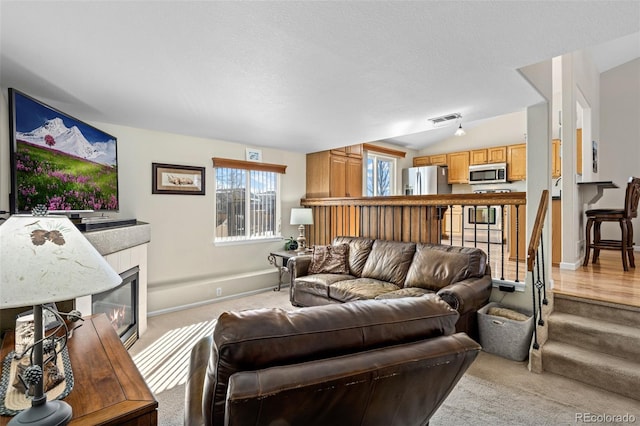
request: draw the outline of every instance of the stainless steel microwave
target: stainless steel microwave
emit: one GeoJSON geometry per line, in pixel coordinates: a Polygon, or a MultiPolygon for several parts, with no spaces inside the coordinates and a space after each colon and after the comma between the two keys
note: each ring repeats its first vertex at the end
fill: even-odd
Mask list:
{"type": "Polygon", "coordinates": [[[469,166],[469,184],[495,183],[507,183],[507,167],[506,163],[492,163],[494,164],[473,165],[469,166]]]}

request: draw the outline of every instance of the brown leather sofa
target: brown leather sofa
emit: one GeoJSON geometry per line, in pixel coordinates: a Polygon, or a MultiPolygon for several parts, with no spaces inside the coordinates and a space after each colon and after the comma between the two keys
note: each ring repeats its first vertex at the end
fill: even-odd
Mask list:
{"type": "Polygon", "coordinates": [[[476,357],[481,347],[464,333],[454,333],[458,313],[434,294],[426,297],[359,301],[342,304],[304,308],[290,312],[279,309],[264,309],[223,313],[219,318],[212,335],[199,341],[192,350],[185,399],[185,425],[302,425],[306,426],[345,425],[425,425],[476,357]]]}
{"type": "Polygon", "coordinates": [[[461,314],[455,329],[459,332],[465,332],[474,339],[478,339],[477,310],[488,303],[492,287],[491,273],[485,252],[477,248],[381,240],[358,237],[336,237],[331,245],[348,244],[348,273],[324,273],[308,274],[311,256],[299,256],[289,259],[288,266],[291,276],[290,299],[293,306],[312,306],[367,299],[386,299],[436,293],[461,314]]]}

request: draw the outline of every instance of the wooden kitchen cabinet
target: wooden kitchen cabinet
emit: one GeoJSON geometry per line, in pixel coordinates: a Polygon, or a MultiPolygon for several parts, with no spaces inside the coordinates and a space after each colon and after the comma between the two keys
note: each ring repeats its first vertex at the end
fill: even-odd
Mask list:
{"type": "Polygon", "coordinates": [[[430,156],[420,156],[418,157],[414,157],[413,160],[413,166],[415,167],[426,166],[431,165],[430,158],[430,156]]]}
{"type": "Polygon", "coordinates": [[[363,166],[362,161],[362,151],[355,146],[342,149],[325,151],[307,154],[306,187],[306,198],[341,197],[362,197],[363,166]]]}
{"type": "Polygon", "coordinates": [[[445,238],[451,235],[456,237],[461,235],[463,226],[462,217],[462,206],[458,205],[454,205],[454,206],[446,211],[443,218],[442,223],[442,234],[445,238]]]}
{"type": "Polygon", "coordinates": [[[552,177],[557,178],[561,176],[561,143],[560,139],[552,139],[552,177]]]}
{"type": "Polygon", "coordinates": [[[517,181],[526,179],[526,144],[519,144],[515,145],[511,145],[507,146],[507,177],[509,181],[517,181]]]}
{"type": "Polygon", "coordinates": [[[436,155],[431,155],[430,158],[430,164],[433,165],[447,165],[447,154],[438,154],[436,155]]]}
{"type": "Polygon", "coordinates": [[[527,257],[526,248],[526,205],[519,205],[517,211],[517,216],[516,213],[516,206],[511,205],[510,209],[509,222],[509,261],[515,261],[517,257],[521,261],[525,261],[527,257]],[[518,218],[518,227],[516,227],[516,218],[518,218]]]}
{"type": "Polygon", "coordinates": [[[501,146],[499,147],[495,147],[482,149],[472,150],[470,153],[470,165],[488,164],[499,163],[503,163],[507,161],[507,146],[501,146]]]}
{"type": "Polygon", "coordinates": [[[576,173],[582,176],[583,168],[583,147],[582,132],[582,128],[578,128],[576,131],[576,173]]]}
{"type": "Polygon", "coordinates": [[[507,160],[507,146],[502,146],[500,147],[487,148],[488,153],[487,155],[488,159],[488,163],[505,163],[507,160]]]}
{"type": "Polygon", "coordinates": [[[413,159],[413,166],[415,167],[433,165],[447,165],[447,154],[437,154],[435,155],[431,155],[415,157],[413,159]]]}
{"type": "Polygon", "coordinates": [[[473,165],[487,164],[488,160],[488,149],[477,149],[479,150],[474,150],[470,151],[470,164],[473,165]]]}
{"type": "Polygon", "coordinates": [[[448,183],[452,184],[457,183],[468,183],[469,179],[469,164],[470,154],[468,150],[463,152],[459,152],[448,154],[447,153],[448,176],[448,183]]]}

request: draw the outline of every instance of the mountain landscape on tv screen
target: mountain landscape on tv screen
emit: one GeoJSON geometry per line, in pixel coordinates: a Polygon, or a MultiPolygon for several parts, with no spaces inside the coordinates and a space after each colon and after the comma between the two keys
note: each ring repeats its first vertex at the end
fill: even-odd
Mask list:
{"type": "Polygon", "coordinates": [[[16,140],[26,142],[30,144],[54,150],[60,151],[64,153],[100,164],[112,166],[116,165],[116,143],[114,139],[103,141],[89,142],[82,133],[78,127],[74,126],[67,128],[61,118],[48,119],[42,126],[27,132],[16,131],[16,140]]]}
{"type": "Polygon", "coordinates": [[[42,126],[27,132],[16,131],[16,144],[15,161],[17,192],[17,205],[19,211],[31,211],[35,205],[45,205],[49,211],[70,210],[118,210],[118,196],[116,143],[115,139],[105,141],[89,142],[84,136],[77,126],[66,127],[62,119],[54,118],[45,121],[42,126]]]}

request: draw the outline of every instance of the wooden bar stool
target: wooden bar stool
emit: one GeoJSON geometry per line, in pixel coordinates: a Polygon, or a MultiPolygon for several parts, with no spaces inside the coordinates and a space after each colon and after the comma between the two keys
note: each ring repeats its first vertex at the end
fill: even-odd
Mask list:
{"type": "Polygon", "coordinates": [[[625,194],[625,203],[623,209],[594,209],[586,211],[587,220],[586,227],[586,251],[583,266],[587,266],[589,259],[591,249],[593,249],[593,258],[592,263],[596,263],[598,259],[601,249],[620,250],[622,258],[623,268],[625,271],[629,271],[629,266],[635,268],[635,264],[633,250],[633,227],[631,219],[637,217],[638,204],[640,197],[640,178],[631,177],[628,182],[625,194]],[[601,237],[601,224],[604,222],[618,222],[621,230],[621,239],[617,240],[605,239],[604,241],[601,237]],[[590,235],[593,227],[593,237],[590,235]]]}

